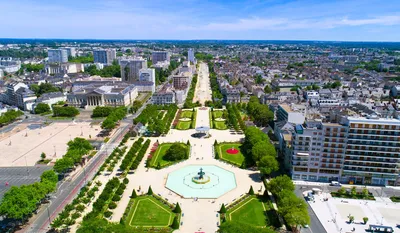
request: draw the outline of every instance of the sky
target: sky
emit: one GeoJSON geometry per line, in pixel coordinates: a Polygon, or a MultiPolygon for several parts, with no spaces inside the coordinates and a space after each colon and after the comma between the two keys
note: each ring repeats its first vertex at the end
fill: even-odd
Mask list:
{"type": "Polygon", "coordinates": [[[210,39],[233,40],[313,40],[336,41],[387,41],[400,42],[400,0],[257,0],[0,0],[0,38],[52,38],[75,39],[172,39],[185,40],[210,39]]]}

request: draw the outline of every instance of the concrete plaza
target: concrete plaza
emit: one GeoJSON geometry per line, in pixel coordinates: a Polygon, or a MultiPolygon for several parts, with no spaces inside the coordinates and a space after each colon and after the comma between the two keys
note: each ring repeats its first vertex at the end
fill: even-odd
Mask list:
{"type": "Polygon", "coordinates": [[[324,193],[315,197],[315,202],[308,202],[322,224],[328,233],[338,233],[351,232],[354,227],[355,231],[352,232],[365,232],[369,224],[390,226],[394,228],[394,232],[400,232],[400,229],[396,227],[400,222],[400,203],[394,203],[388,198],[379,198],[375,201],[369,201],[352,199],[334,198],[328,193],[324,193]],[[355,218],[354,223],[350,224],[348,222],[348,216],[351,215],[355,218]],[[363,219],[365,216],[369,219],[366,225],[363,224],[363,219]],[[328,198],[328,200],[324,202],[324,198],[328,198]]]}
{"type": "Polygon", "coordinates": [[[42,124],[33,124],[20,131],[2,138],[0,141],[0,167],[33,166],[42,158],[40,156],[43,151],[47,155],[47,159],[51,159],[54,161],[64,155],[67,149],[67,142],[76,137],[88,138],[96,139],[97,134],[101,131],[100,125],[92,125],[88,122],[81,122],[77,123],[71,122],[57,122],[46,126],[42,124]]]}

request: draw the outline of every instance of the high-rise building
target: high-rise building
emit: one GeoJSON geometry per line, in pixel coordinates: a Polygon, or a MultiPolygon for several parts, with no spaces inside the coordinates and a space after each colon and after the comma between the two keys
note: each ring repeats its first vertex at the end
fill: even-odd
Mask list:
{"type": "Polygon", "coordinates": [[[49,49],[48,52],[48,61],[51,63],[63,63],[68,62],[68,54],[67,50],[63,49],[49,49]]]}
{"type": "Polygon", "coordinates": [[[116,58],[116,50],[114,49],[101,49],[99,50],[95,50],[93,51],[94,63],[101,63],[107,65],[111,65],[112,63],[116,58]]]}
{"type": "Polygon", "coordinates": [[[120,60],[121,74],[122,80],[132,83],[133,82],[139,80],[139,76],[141,68],[142,69],[146,69],[147,67],[147,60],[146,60],[142,58],[135,58],[131,59],[126,59],[120,60]]]}
{"type": "Polygon", "coordinates": [[[76,57],[76,48],[74,47],[64,47],[66,48],[61,48],[67,51],[68,58],[69,56],[73,57],[76,57]]]}
{"type": "Polygon", "coordinates": [[[155,84],[155,69],[150,68],[146,68],[144,69],[140,69],[139,72],[139,81],[143,81],[154,82],[155,84]]]}
{"type": "Polygon", "coordinates": [[[395,185],[399,177],[400,149],[400,119],[385,119],[372,116],[370,117],[345,117],[338,123],[327,123],[306,121],[304,125],[297,125],[292,136],[291,154],[292,174],[292,178],[295,180],[324,181],[339,181],[344,183],[357,184],[388,185],[395,185]]]}
{"type": "Polygon", "coordinates": [[[153,52],[152,53],[152,63],[155,64],[159,62],[163,62],[165,61],[169,62],[170,60],[170,53],[166,51],[155,51],[153,52]]]}
{"type": "Polygon", "coordinates": [[[195,54],[194,56],[194,51],[191,47],[188,51],[188,61],[190,61],[190,63],[194,64],[196,63],[195,54]]]}

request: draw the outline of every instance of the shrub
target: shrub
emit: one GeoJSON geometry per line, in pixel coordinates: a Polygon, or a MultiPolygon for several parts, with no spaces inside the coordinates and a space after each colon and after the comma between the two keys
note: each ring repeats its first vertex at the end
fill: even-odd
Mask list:
{"type": "Polygon", "coordinates": [[[168,161],[174,161],[186,159],[188,155],[187,156],[187,151],[185,147],[182,145],[178,143],[174,143],[166,152],[166,153],[163,158],[164,159],[168,161]]]}
{"type": "Polygon", "coordinates": [[[178,229],[179,227],[179,223],[176,215],[173,220],[173,222],[171,226],[172,229],[178,229]]]}
{"type": "Polygon", "coordinates": [[[369,220],[368,217],[364,217],[363,220],[364,224],[367,224],[368,220],[369,220]]]}
{"type": "Polygon", "coordinates": [[[118,195],[114,195],[112,199],[113,202],[117,202],[120,201],[121,197],[118,195]]]}
{"type": "Polygon", "coordinates": [[[224,204],[222,204],[222,205],[219,212],[222,214],[225,214],[227,212],[226,208],[224,204]]]}
{"type": "Polygon", "coordinates": [[[107,211],[105,212],[104,213],[104,217],[108,218],[111,217],[112,213],[111,211],[107,211]]]}
{"type": "Polygon", "coordinates": [[[129,179],[128,178],[124,178],[123,180],[123,184],[125,184],[125,185],[129,183],[129,179]]]}
{"type": "Polygon", "coordinates": [[[72,214],[71,217],[72,219],[76,219],[80,217],[82,215],[80,213],[76,212],[72,214]]]}
{"type": "Polygon", "coordinates": [[[118,205],[114,202],[111,202],[108,206],[109,209],[115,209],[117,206],[118,205]]]}
{"type": "Polygon", "coordinates": [[[147,195],[153,195],[153,192],[151,186],[149,186],[148,190],[147,195]]]}
{"type": "Polygon", "coordinates": [[[75,208],[77,212],[83,212],[85,210],[85,206],[81,204],[79,206],[78,204],[75,208]]]}

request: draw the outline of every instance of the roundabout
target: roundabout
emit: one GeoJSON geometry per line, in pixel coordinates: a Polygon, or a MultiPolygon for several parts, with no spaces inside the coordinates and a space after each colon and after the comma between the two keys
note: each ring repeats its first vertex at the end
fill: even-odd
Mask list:
{"type": "Polygon", "coordinates": [[[190,165],[169,173],[165,187],[185,198],[217,198],[232,190],[236,188],[236,179],[234,173],[233,173],[218,166],[210,165],[190,165]]]}

